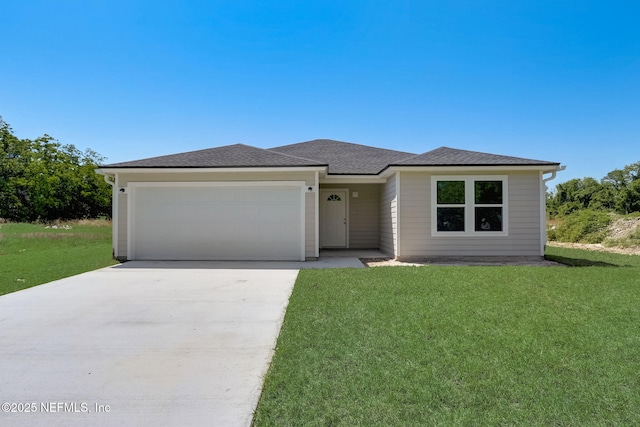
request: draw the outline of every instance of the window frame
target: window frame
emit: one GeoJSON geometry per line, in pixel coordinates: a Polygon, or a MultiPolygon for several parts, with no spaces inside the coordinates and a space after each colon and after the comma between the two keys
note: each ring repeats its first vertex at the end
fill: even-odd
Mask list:
{"type": "Polygon", "coordinates": [[[431,235],[434,237],[479,237],[486,238],[508,236],[508,217],[508,175],[437,175],[431,177],[431,235]],[[491,231],[487,230],[475,231],[475,207],[502,207],[502,231],[491,231]],[[464,207],[465,211],[464,216],[464,231],[437,231],[437,213],[439,208],[464,207]],[[464,204],[438,204],[437,197],[437,183],[440,181],[463,181],[465,184],[465,200],[464,204]],[[475,203],[475,181],[502,181],[502,204],[489,204],[475,203]]]}

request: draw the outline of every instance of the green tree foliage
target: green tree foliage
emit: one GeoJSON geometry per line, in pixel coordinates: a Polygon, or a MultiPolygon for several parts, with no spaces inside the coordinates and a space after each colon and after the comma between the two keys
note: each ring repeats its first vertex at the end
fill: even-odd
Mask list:
{"type": "Polygon", "coordinates": [[[640,212],[640,162],[625,166],[622,170],[615,170],[611,172],[602,180],[603,184],[608,186],[615,191],[614,198],[614,208],[617,212],[625,214],[633,212],[640,212]]]}
{"type": "Polygon", "coordinates": [[[610,172],[599,182],[593,178],[573,179],[557,185],[554,193],[547,194],[547,206],[549,215],[553,217],[558,216],[565,216],[579,210],[588,209],[616,212],[622,214],[627,214],[633,212],[640,212],[640,162],[638,162],[610,172]]]}
{"type": "Polygon", "coordinates": [[[8,124],[0,118],[0,218],[16,221],[23,221],[92,218],[110,215],[111,187],[93,170],[105,160],[97,153],[89,149],[83,152],[72,145],[63,145],[47,134],[34,140],[17,138],[8,124]]]}

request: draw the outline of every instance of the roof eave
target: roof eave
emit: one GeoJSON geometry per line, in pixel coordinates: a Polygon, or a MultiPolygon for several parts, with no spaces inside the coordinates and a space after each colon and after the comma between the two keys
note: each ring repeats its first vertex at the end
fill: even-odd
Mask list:
{"type": "Polygon", "coordinates": [[[312,166],[235,166],[231,167],[227,166],[219,167],[173,167],[169,166],[159,167],[144,167],[140,166],[118,167],[101,166],[95,171],[100,174],[134,173],[132,174],[145,173],[180,173],[225,172],[278,172],[282,171],[293,172],[321,172],[327,169],[329,165],[316,165],[312,166]]]}
{"type": "Polygon", "coordinates": [[[546,164],[505,164],[501,165],[491,164],[461,165],[463,164],[439,165],[404,165],[392,164],[388,166],[378,174],[382,177],[387,177],[395,172],[401,171],[410,172],[427,172],[431,171],[436,172],[441,172],[445,170],[453,172],[469,172],[481,170],[484,171],[511,171],[515,170],[520,171],[539,171],[548,172],[561,170],[561,163],[550,163],[546,164]]]}

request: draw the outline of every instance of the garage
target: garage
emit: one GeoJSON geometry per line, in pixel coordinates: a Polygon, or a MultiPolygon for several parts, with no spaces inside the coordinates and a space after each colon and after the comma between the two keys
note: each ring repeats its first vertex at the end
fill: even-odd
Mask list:
{"type": "Polygon", "coordinates": [[[260,182],[129,182],[128,225],[128,248],[129,260],[304,260],[304,183],[294,181],[260,182]]]}

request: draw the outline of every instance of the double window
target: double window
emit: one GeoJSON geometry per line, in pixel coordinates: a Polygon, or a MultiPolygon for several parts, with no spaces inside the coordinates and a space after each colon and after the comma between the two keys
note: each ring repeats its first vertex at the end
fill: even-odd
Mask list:
{"type": "Polygon", "coordinates": [[[432,235],[507,235],[507,176],[434,176],[431,181],[432,195],[432,235]]]}

